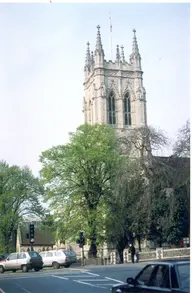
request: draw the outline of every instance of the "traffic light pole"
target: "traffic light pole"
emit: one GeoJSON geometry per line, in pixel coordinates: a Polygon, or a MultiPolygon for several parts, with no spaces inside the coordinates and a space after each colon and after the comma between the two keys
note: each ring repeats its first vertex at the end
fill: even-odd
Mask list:
{"type": "Polygon", "coordinates": [[[84,257],[84,244],[82,247],[82,253],[83,263],[82,261],[83,266],[85,266],[84,257]]]}
{"type": "Polygon", "coordinates": [[[31,251],[34,251],[33,246],[33,242],[30,242],[31,251]]]}
{"type": "Polygon", "coordinates": [[[82,249],[81,253],[82,251],[82,258],[81,265],[83,265],[84,267],[85,263],[84,250],[85,240],[84,233],[81,231],[79,235],[79,240],[78,238],[77,243],[80,245],[78,246],[82,249]]]}

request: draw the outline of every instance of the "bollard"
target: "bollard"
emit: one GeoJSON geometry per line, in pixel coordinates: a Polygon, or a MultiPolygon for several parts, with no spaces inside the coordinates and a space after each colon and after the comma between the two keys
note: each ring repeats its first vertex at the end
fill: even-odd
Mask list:
{"type": "Polygon", "coordinates": [[[128,255],[127,251],[125,251],[123,257],[124,255],[124,263],[128,263],[128,255]]]}

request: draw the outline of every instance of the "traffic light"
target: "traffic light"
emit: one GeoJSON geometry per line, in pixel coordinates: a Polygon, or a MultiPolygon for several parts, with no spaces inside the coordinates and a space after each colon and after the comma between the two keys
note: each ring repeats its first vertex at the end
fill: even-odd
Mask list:
{"type": "Polygon", "coordinates": [[[34,228],[34,224],[30,224],[29,227],[29,236],[30,240],[34,239],[35,233],[34,228]]]}
{"type": "Polygon", "coordinates": [[[79,246],[81,249],[85,244],[85,240],[84,233],[82,232],[80,232],[79,246]]]}

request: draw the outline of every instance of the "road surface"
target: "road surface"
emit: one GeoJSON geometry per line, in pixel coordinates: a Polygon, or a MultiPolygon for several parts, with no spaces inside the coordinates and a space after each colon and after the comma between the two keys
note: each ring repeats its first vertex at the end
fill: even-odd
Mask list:
{"type": "Polygon", "coordinates": [[[75,268],[52,270],[44,270],[37,272],[32,271],[27,273],[17,272],[16,273],[8,272],[0,275],[0,293],[77,293],[101,293],[110,292],[110,288],[115,284],[119,284],[125,281],[127,277],[135,276],[145,265],[143,262],[138,264],[126,264],[122,265],[100,266],[91,266],[75,268]]]}

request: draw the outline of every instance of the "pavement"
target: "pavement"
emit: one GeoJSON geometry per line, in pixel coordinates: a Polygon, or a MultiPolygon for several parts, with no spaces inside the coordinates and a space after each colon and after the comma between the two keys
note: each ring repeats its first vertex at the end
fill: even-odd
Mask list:
{"type": "Polygon", "coordinates": [[[0,293],[77,293],[97,293],[110,292],[110,288],[114,285],[120,284],[125,282],[128,277],[134,277],[145,265],[145,263],[138,263],[134,264],[124,264],[120,265],[100,266],[92,266],[73,268],[53,270],[44,270],[37,272],[32,271],[27,273],[23,273],[19,271],[15,273],[9,272],[5,272],[4,274],[0,274],[0,293]]]}

